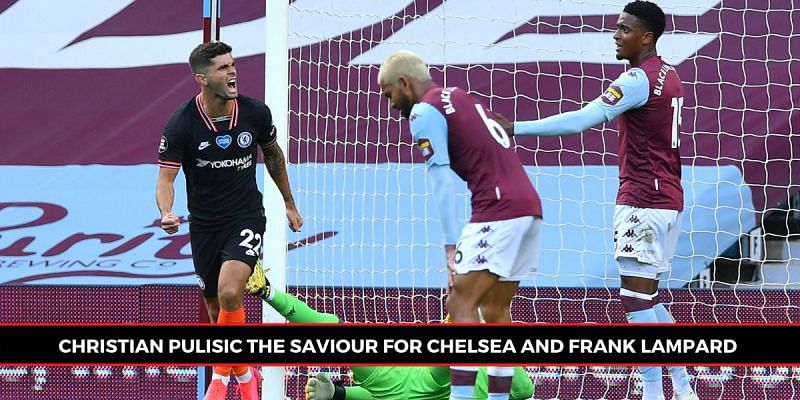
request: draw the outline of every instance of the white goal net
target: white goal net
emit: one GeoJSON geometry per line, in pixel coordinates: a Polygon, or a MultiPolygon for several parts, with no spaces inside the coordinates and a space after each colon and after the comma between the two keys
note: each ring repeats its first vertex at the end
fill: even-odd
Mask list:
{"type": "MultiPolygon", "coordinates": [[[[429,63],[435,80],[446,86],[460,86],[481,98],[490,108],[512,118],[529,120],[579,108],[599,95],[627,66],[615,59],[612,34],[625,0],[530,0],[526,1],[434,0],[296,0],[290,3],[287,20],[289,49],[288,159],[291,184],[306,225],[300,234],[290,234],[286,273],[288,289],[313,307],[351,322],[439,322],[443,317],[445,271],[439,223],[421,156],[412,145],[407,123],[391,110],[376,81],[379,65],[392,52],[403,49],[414,51],[429,63]]],[[[679,322],[799,322],[800,295],[790,281],[798,256],[783,249],[781,259],[786,281],[766,283],[758,273],[765,255],[761,241],[743,241],[765,216],[779,208],[800,185],[800,144],[790,136],[797,128],[800,70],[797,13],[789,2],[659,0],[667,15],[667,30],[658,43],[659,54],[676,68],[686,87],[681,143],[686,209],[673,270],[662,279],[662,298],[679,322]],[[729,261],[708,269],[720,257],[729,261]]],[[[517,149],[543,202],[544,215],[538,280],[524,283],[513,305],[513,319],[523,322],[624,322],[623,312],[617,300],[619,281],[613,258],[612,219],[617,183],[617,130],[614,122],[568,138],[517,139],[517,149]]],[[[638,399],[642,382],[632,368],[530,366],[537,398],[638,399]]],[[[699,398],[791,399],[800,382],[800,371],[787,367],[690,367],[699,398]]],[[[288,371],[288,397],[299,398],[305,381],[318,368],[293,368],[288,371]]],[[[466,221],[468,199],[464,185],[458,206],[466,221]]]]}

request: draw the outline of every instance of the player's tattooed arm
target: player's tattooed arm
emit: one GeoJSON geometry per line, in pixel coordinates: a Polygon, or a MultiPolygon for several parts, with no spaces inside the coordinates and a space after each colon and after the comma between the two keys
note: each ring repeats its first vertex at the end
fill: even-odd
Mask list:
{"type": "Polygon", "coordinates": [[[280,189],[285,201],[292,201],[292,195],[290,190],[284,191],[282,187],[281,182],[285,181],[288,189],[288,178],[286,172],[286,163],[284,154],[279,145],[273,143],[273,144],[262,147],[266,167],[270,175],[280,189]]]}
{"type": "Polygon", "coordinates": [[[284,200],[287,212],[287,216],[290,228],[294,231],[299,231],[303,224],[303,220],[296,208],[293,197],[286,169],[286,162],[284,154],[279,145],[272,143],[273,144],[262,147],[266,167],[270,175],[280,192],[284,200]]]}

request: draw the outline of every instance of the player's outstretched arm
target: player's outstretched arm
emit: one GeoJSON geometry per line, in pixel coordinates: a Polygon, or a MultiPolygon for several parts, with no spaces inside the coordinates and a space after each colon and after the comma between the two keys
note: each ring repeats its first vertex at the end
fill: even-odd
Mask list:
{"type": "Polygon", "coordinates": [[[579,110],[556,115],[535,121],[516,121],[513,128],[515,135],[558,136],[579,133],[599,124],[610,121],[626,111],[643,106],[647,102],[649,95],[649,81],[644,71],[638,67],[622,73],[606,90],[603,94],[579,110]]]}
{"type": "Polygon", "coordinates": [[[286,163],[284,155],[279,145],[273,142],[272,144],[262,147],[266,167],[270,175],[280,192],[283,198],[285,203],[288,222],[291,229],[296,232],[300,230],[303,224],[303,220],[295,205],[286,169],[286,163]]]}
{"type": "Polygon", "coordinates": [[[292,295],[273,288],[266,276],[260,259],[256,265],[246,285],[246,290],[251,294],[259,297],[290,322],[295,323],[336,323],[340,322],[339,318],[333,314],[322,313],[315,310],[310,307],[305,303],[292,295]]]}
{"type": "Polygon", "coordinates": [[[605,113],[594,101],[580,110],[560,114],[534,121],[516,121],[513,125],[513,131],[516,136],[524,136],[528,135],[541,136],[558,136],[576,134],[586,130],[601,123],[607,122],[605,113]]]}

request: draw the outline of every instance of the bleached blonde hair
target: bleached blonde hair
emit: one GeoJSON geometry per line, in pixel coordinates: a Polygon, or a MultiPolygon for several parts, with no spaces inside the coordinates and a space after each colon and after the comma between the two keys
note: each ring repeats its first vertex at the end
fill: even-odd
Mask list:
{"type": "Polygon", "coordinates": [[[403,50],[396,52],[388,57],[386,61],[381,66],[378,75],[378,84],[396,84],[401,76],[405,76],[416,79],[420,81],[432,80],[428,67],[422,59],[416,54],[410,51],[403,50]]]}

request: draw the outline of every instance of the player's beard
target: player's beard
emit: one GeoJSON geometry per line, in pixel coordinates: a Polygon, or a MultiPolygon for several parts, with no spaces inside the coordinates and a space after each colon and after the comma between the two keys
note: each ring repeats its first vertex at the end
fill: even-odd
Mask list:
{"type": "Polygon", "coordinates": [[[227,84],[226,84],[219,90],[216,93],[217,96],[225,100],[232,100],[238,98],[238,90],[237,90],[233,92],[229,91],[227,84]]]}
{"type": "Polygon", "coordinates": [[[401,115],[407,119],[410,117],[411,111],[413,107],[410,103],[408,104],[403,106],[403,107],[401,110],[401,115]]]}
{"type": "Polygon", "coordinates": [[[411,111],[413,107],[413,105],[409,98],[403,94],[401,94],[401,99],[400,106],[399,108],[402,116],[407,119],[410,117],[411,111]]]}
{"type": "Polygon", "coordinates": [[[232,100],[238,98],[238,82],[234,85],[233,90],[229,87],[226,80],[217,85],[215,92],[216,96],[224,100],[232,100]]]}

